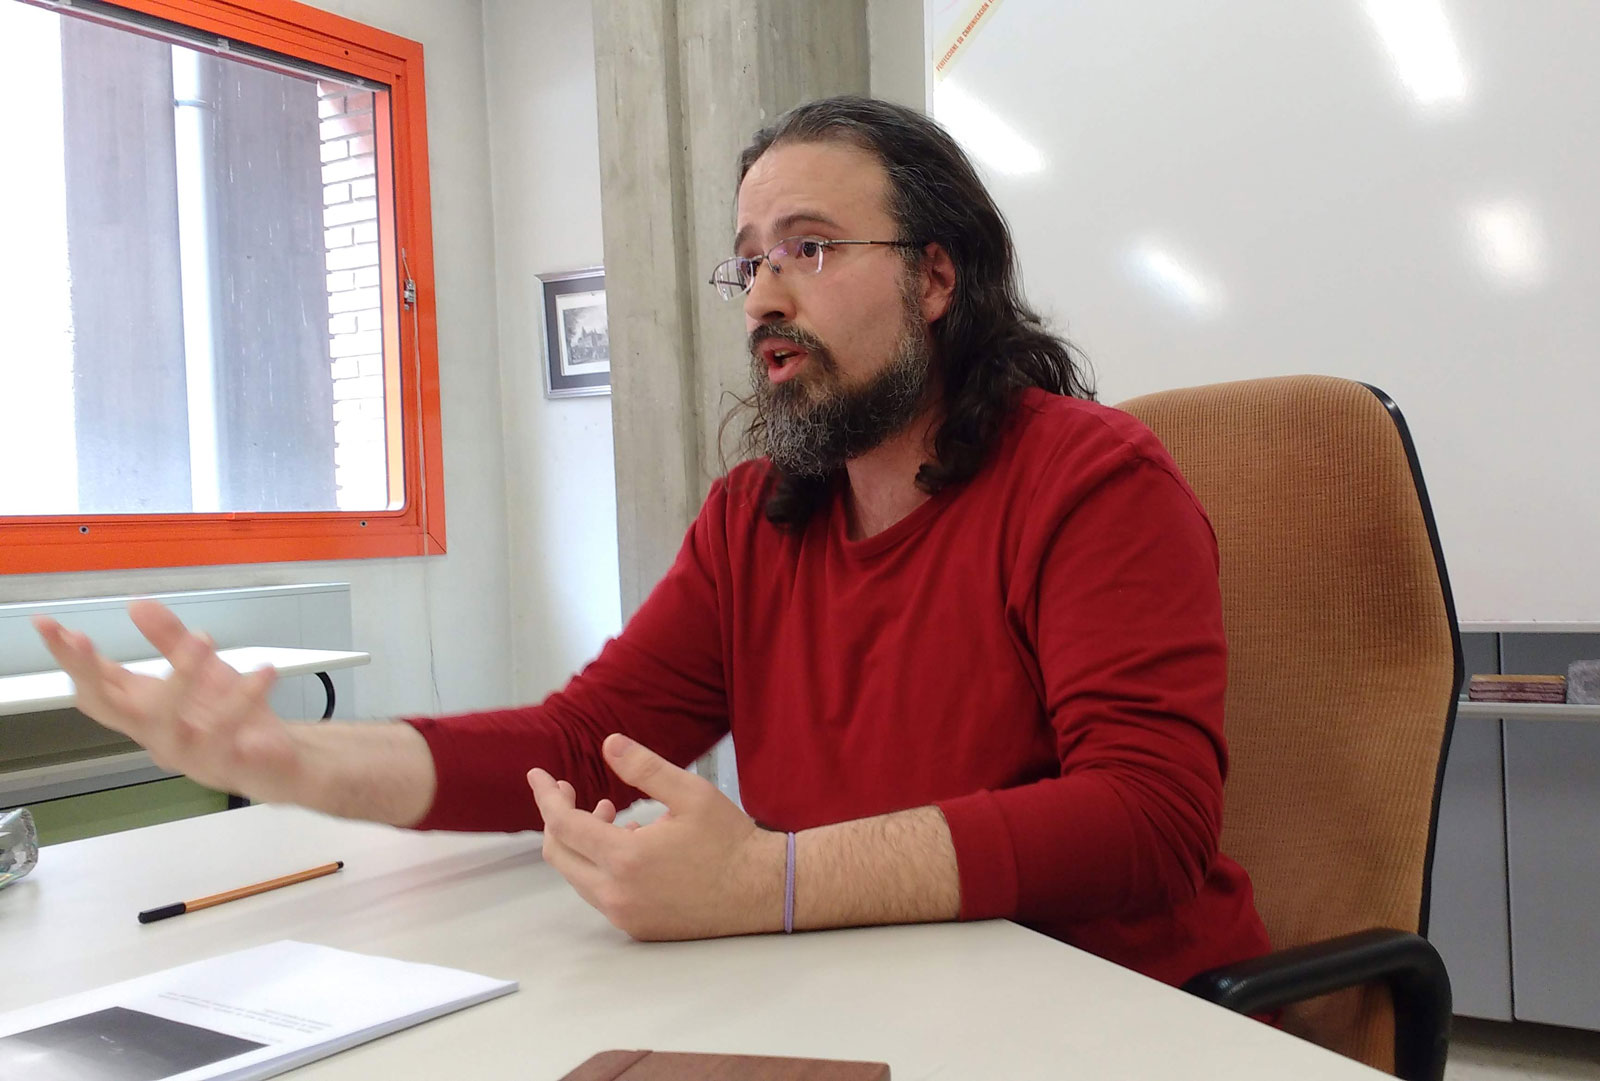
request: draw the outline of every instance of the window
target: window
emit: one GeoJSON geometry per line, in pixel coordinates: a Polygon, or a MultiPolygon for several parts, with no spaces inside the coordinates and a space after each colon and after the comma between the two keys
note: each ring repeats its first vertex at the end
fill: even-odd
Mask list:
{"type": "Polygon", "coordinates": [[[0,0],[0,140],[12,162],[0,175],[9,235],[0,256],[0,291],[8,337],[0,353],[0,569],[11,572],[420,554],[444,549],[421,46],[296,3],[259,0],[247,9],[224,0],[80,0],[58,7],[43,0],[0,0]]]}

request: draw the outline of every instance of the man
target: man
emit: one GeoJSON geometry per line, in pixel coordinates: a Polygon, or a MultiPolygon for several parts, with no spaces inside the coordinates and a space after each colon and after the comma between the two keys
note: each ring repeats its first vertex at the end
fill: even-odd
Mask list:
{"type": "Polygon", "coordinates": [[[932,120],[887,103],[842,97],[799,107],[760,134],[742,156],[734,255],[711,278],[724,297],[743,300],[755,383],[749,445],[763,455],[717,481],[665,579],[596,661],[538,707],[381,725],[285,726],[264,704],[271,675],[236,676],[163,608],[136,605],[133,619],[176,668],[167,683],[136,677],[96,656],[86,639],[43,621],[40,632],[78,684],[82,709],[149,746],[157,761],[220,789],[423,829],[544,829],[544,857],[617,926],[640,939],[684,938],[878,923],[1009,917],[1170,983],[1267,949],[1244,871],[1217,851],[1225,757],[1221,720],[1225,667],[1215,544],[1204,514],[1158,441],[1131,417],[1094,404],[1065,344],[1045,331],[1020,297],[1007,227],[962,152],[932,120]],[[746,811],[682,768],[731,729],[746,811]],[[669,811],[642,829],[613,821],[643,791],[669,811]]]}

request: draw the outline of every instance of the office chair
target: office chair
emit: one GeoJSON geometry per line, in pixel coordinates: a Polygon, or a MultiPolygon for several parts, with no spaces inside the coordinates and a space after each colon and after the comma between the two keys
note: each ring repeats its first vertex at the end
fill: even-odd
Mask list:
{"type": "Polygon", "coordinates": [[[1442,961],[1426,938],[1429,882],[1440,785],[1462,677],[1461,644],[1447,574],[1416,453],[1399,408],[1379,389],[1338,378],[1295,375],[1153,393],[1121,404],[1159,435],[1211,516],[1221,552],[1221,582],[1229,658],[1225,721],[1230,753],[1221,848],[1247,869],[1276,953],[1199,975],[1184,989],[1238,1011],[1258,1014],[1282,1009],[1285,1029],[1406,1079],[1442,1079],[1451,1017],[1450,985],[1442,961]]]}

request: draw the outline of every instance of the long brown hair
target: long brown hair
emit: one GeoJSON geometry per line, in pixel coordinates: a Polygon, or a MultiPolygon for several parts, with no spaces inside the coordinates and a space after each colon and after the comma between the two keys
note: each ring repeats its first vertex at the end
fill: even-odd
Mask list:
{"type": "MultiPolygon", "coordinates": [[[[843,141],[873,153],[888,172],[891,211],[902,239],[919,246],[905,249],[913,266],[923,257],[921,246],[936,242],[949,254],[956,271],[954,295],[946,314],[930,325],[937,377],[942,381],[944,416],[934,438],[935,462],[922,464],[915,483],[930,494],[975,476],[992,450],[1023,388],[1038,387],[1056,394],[1093,399],[1087,359],[1065,339],[1049,331],[1021,294],[1014,247],[1006,221],[962,149],[938,123],[914,110],[882,100],[843,95],[800,105],[757,134],[739,156],[739,182],[765,151],[780,143],[843,141]]],[[[827,495],[828,478],[791,477],[777,469],[763,508],[767,518],[784,529],[799,530],[827,495]]],[[[758,411],[746,429],[741,448],[752,454],[763,453],[764,424],[758,411]]]]}

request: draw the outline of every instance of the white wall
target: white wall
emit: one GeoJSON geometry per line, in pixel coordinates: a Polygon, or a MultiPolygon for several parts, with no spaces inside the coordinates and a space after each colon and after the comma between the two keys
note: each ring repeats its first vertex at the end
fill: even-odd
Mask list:
{"type": "Polygon", "coordinates": [[[872,95],[919,109],[925,109],[927,67],[924,28],[924,0],[868,0],[870,86],[872,95]]]}
{"type": "Polygon", "coordinates": [[[602,264],[599,160],[593,31],[589,0],[484,0],[484,12],[503,420],[505,435],[514,693],[532,700],[563,683],[620,625],[616,498],[610,396],[552,399],[545,397],[543,312],[538,275],[602,264]]]}
{"type": "MultiPolygon", "coordinates": [[[[1273,0],[1125,4],[1114,0],[1006,0],[968,39],[939,84],[937,114],[989,172],[989,190],[1012,224],[1029,299],[1087,350],[1107,402],[1170,387],[1306,372],[1345,376],[1383,387],[1403,409],[1416,442],[1462,621],[1600,622],[1600,500],[1595,499],[1600,426],[1596,425],[1600,216],[1592,179],[1600,170],[1600,131],[1586,105],[1600,97],[1600,5],[1454,0],[1447,4],[1286,4],[1273,0]]],[[[962,10],[938,0],[935,14],[962,10]]]]}
{"type": "MultiPolygon", "coordinates": [[[[194,588],[348,580],[352,587],[354,644],[373,653],[373,665],[358,672],[358,709],[371,716],[495,705],[513,700],[511,612],[513,601],[507,542],[507,475],[501,415],[482,10],[478,0],[320,0],[318,6],[424,43],[426,67],[449,554],[441,557],[0,577],[0,600],[27,600],[194,588]]],[[[593,540],[581,533],[568,536],[569,547],[587,548],[593,540]]]]}

